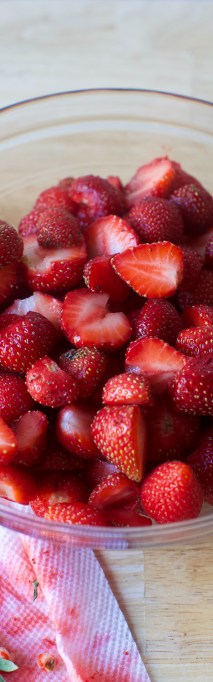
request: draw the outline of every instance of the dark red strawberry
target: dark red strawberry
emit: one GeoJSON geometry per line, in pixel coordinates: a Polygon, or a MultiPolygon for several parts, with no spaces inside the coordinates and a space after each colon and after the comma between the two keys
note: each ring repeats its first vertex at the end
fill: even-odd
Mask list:
{"type": "Polygon", "coordinates": [[[106,518],[102,512],[85,503],[76,502],[72,504],[64,503],[60,503],[53,505],[49,505],[44,515],[46,519],[53,521],[66,523],[70,524],[74,524],[92,526],[106,526],[107,524],[106,518]]]}
{"type": "Polygon", "coordinates": [[[213,307],[206,305],[198,304],[191,306],[185,307],[183,313],[182,317],[183,321],[183,327],[189,327],[193,326],[196,327],[202,327],[213,326],[213,307]]]}
{"type": "Polygon", "coordinates": [[[129,478],[135,481],[141,481],[144,471],[147,443],[147,439],[146,424],[139,406],[124,405],[126,406],[107,406],[98,411],[92,423],[92,435],[95,443],[104,457],[114,464],[129,478]]]}
{"type": "Polygon", "coordinates": [[[181,331],[178,335],[176,345],[177,349],[181,352],[187,355],[192,356],[200,356],[206,354],[213,353],[213,327],[207,327],[194,327],[185,329],[181,331]]]}
{"type": "Polygon", "coordinates": [[[203,495],[201,486],[191,467],[187,464],[176,460],[170,462],[166,462],[155,468],[145,479],[142,484],[141,493],[141,499],[142,505],[145,511],[152,519],[161,524],[182,521],[197,517],[200,513],[203,501],[203,495]]]}
{"type": "Polygon", "coordinates": [[[68,451],[77,456],[89,459],[98,455],[98,451],[91,436],[91,425],[96,412],[94,408],[82,405],[68,405],[68,406],[59,411],[57,422],[57,436],[59,441],[68,451]]]}
{"type": "Polygon", "coordinates": [[[209,268],[213,268],[213,236],[211,236],[208,242],[206,247],[205,260],[206,263],[209,268]]]}
{"type": "Polygon", "coordinates": [[[67,291],[82,282],[83,267],[87,259],[87,254],[84,244],[79,245],[67,248],[53,249],[40,247],[35,236],[31,236],[24,239],[24,257],[23,261],[26,281],[30,289],[37,291],[52,292],[59,292],[67,291]]]}
{"type": "Polygon", "coordinates": [[[70,176],[63,178],[59,181],[58,186],[66,190],[70,190],[69,189],[74,180],[74,177],[70,176]]]}
{"type": "Polygon", "coordinates": [[[59,186],[54,186],[47,189],[41,192],[38,197],[35,204],[34,209],[42,211],[46,209],[54,207],[55,208],[62,208],[74,214],[76,209],[75,204],[69,194],[68,188],[64,186],[63,187],[59,186]]]}
{"type": "Polygon", "coordinates": [[[26,384],[29,392],[33,399],[45,406],[55,408],[60,407],[73,402],[78,399],[78,388],[76,380],[61,369],[57,364],[57,363],[47,356],[44,356],[29,368],[26,377],[26,384]]]}
{"type": "Polygon", "coordinates": [[[177,410],[199,415],[213,415],[213,358],[212,354],[196,358],[191,358],[188,363],[176,375],[170,387],[170,391],[173,402],[177,410]]]}
{"type": "Polygon", "coordinates": [[[140,375],[141,373],[147,377],[154,391],[158,393],[166,390],[168,384],[178,371],[182,369],[187,361],[184,355],[179,352],[168,344],[157,338],[148,338],[144,339],[139,339],[130,343],[130,345],[127,350],[125,363],[127,372],[132,372],[140,375]]]}
{"type": "Polygon", "coordinates": [[[37,223],[37,236],[38,242],[41,246],[51,248],[67,248],[78,245],[83,243],[84,239],[82,233],[79,229],[77,219],[67,211],[65,209],[52,207],[42,212],[37,223]]]}
{"type": "Polygon", "coordinates": [[[172,199],[180,209],[183,219],[186,232],[193,235],[200,234],[207,231],[213,221],[213,199],[209,193],[201,186],[196,185],[192,183],[192,184],[183,186],[176,190],[172,195],[172,199]]]}
{"type": "Polygon", "coordinates": [[[138,203],[147,196],[168,197],[172,189],[175,176],[175,171],[173,167],[173,162],[168,159],[168,157],[164,157],[160,158],[157,158],[150,162],[139,167],[138,169],[125,188],[127,205],[130,207],[138,203]]]}
{"type": "Polygon", "coordinates": [[[10,313],[6,311],[0,315],[0,332],[11,324],[16,322],[19,321],[19,315],[12,313],[10,315],[10,313]]]}
{"type": "Polygon", "coordinates": [[[42,208],[34,208],[20,220],[19,224],[18,229],[19,234],[23,237],[27,237],[31,235],[37,234],[37,226],[38,220],[42,212],[42,208]]]}
{"type": "Polygon", "coordinates": [[[77,207],[77,216],[81,227],[85,229],[94,221],[103,216],[111,214],[122,215],[124,209],[121,194],[114,186],[106,180],[98,176],[89,175],[76,178],[69,188],[69,197],[77,207]]]}
{"type": "Polygon", "coordinates": [[[213,233],[213,223],[212,225],[207,231],[202,234],[195,237],[191,236],[190,237],[190,245],[203,259],[204,260],[205,259],[206,251],[207,246],[209,241],[212,237],[213,233]]]}
{"type": "Polygon", "coordinates": [[[201,443],[199,448],[198,448],[188,457],[187,462],[193,470],[203,490],[204,500],[213,506],[213,440],[208,444],[203,444],[201,443]]]}
{"type": "Polygon", "coordinates": [[[5,465],[10,464],[10,462],[14,460],[16,454],[17,448],[17,441],[15,436],[12,430],[0,416],[0,465],[4,464],[5,465]]]}
{"type": "Polygon", "coordinates": [[[36,486],[35,481],[31,473],[20,467],[14,465],[8,466],[0,465],[0,498],[2,497],[24,505],[29,503],[29,501],[35,497],[37,490],[36,486]]]}
{"type": "Polygon", "coordinates": [[[77,502],[86,502],[87,494],[86,486],[83,480],[75,474],[68,472],[64,472],[60,473],[56,471],[49,472],[51,471],[42,474],[42,478],[39,482],[37,488],[37,494],[30,504],[31,507],[37,516],[44,516],[46,509],[50,506],[60,503],[66,503],[71,504],[77,502]]]}
{"type": "Polygon", "coordinates": [[[135,231],[139,234],[141,242],[149,243],[161,241],[170,241],[176,244],[180,243],[182,241],[184,228],[182,217],[180,212],[177,207],[166,199],[155,197],[151,197],[141,201],[132,207],[132,208],[128,215],[128,221],[135,231]]]}
{"type": "Polygon", "coordinates": [[[148,406],[152,405],[153,400],[152,398],[151,387],[146,377],[129,374],[119,374],[109,379],[105,385],[103,391],[103,403],[110,405],[139,405],[148,406]]]}
{"type": "Polygon", "coordinates": [[[32,399],[27,390],[24,380],[18,377],[11,374],[2,374],[0,377],[0,415],[7,423],[11,423],[13,421],[17,419],[23,414],[29,410],[33,409],[34,404],[32,399]]]}
{"type": "Polygon", "coordinates": [[[119,176],[110,175],[107,177],[107,181],[120,192],[123,194],[124,194],[124,187],[121,180],[119,176]]]}
{"type": "Polygon", "coordinates": [[[85,234],[87,250],[90,258],[93,258],[97,256],[111,256],[117,253],[121,253],[127,249],[136,246],[139,242],[139,238],[135,231],[126,220],[120,218],[116,215],[108,215],[92,223],[87,230],[85,234]]]}
{"type": "Polygon", "coordinates": [[[213,306],[213,271],[203,269],[200,274],[196,283],[193,289],[184,289],[181,287],[178,293],[178,300],[180,305],[183,310],[185,306],[190,306],[200,304],[211,306],[213,306]]]}
{"type": "Polygon", "coordinates": [[[92,291],[97,293],[100,292],[108,293],[111,301],[118,302],[125,300],[128,296],[130,290],[127,284],[117,275],[112,266],[110,260],[110,256],[99,256],[88,261],[84,267],[84,271],[83,273],[86,286],[92,291]]]}
{"type": "Polygon", "coordinates": [[[176,339],[178,334],[183,327],[180,316],[173,304],[169,301],[157,299],[153,299],[146,302],[135,321],[135,334],[136,338],[143,338],[154,337],[165,341],[171,345],[175,345],[176,339]]]}
{"type": "Polygon", "coordinates": [[[177,412],[167,399],[161,399],[153,408],[149,415],[149,423],[150,427],[148,455],[148,466],[155,466],[167,460],[174,459],[184,459],[186,455],[195,445],[198,439],[200,426],[200,422],[199,417],[192,415],[177,412]]]}
{"type": "Polygon", "coordinates": [[[0,365],[5,369],[20,373],[26,373],[29,368],[40,358],[46,353],[51,352],[55,345],[57,340],[57,334],[55,329],[51,323],[44,317],[38,313],[31,312],[24,316],[20,316],[18,320],[11,324],[1,331],[0,338],[0,365]]]}
{"type": "Polygon", "coordinates": [[[22,257],[23,253],[23,241],[15,229],[10,225],[2,220],[0,220],[0,267],[8,265],[14,261],[20,261],[22,257]]]}
{"type": "Polygon", "coordinates": [[[4,302],[12,296],[15,291],[16,284],[17,280],[17,264],[13,262],[5,266],[0,268],[0,304],[4,302]]]}
{"type": "Polygon", "coordinates": [[[128,319],[122,312],[116,313],[111,313],[107,308],[108,294],[99,294],[93,293],[86,289],[80,289],[68,293],[65,297],[62,309],[62,328],[66,336],[76,347],[89,346],[96,346],[102,348],[115,349],[120,347],[126,343],[131,333],[131,327],[128,319]]]}
{"type": "Polygon", "coordinates": [[[192,290],[196,284],[202,269],[203,261],[202,257],[192,248],[185,245],[181,247],[183,254],[183,279],[181,283],[181,289],[185,290],[186,289],[192,290]]]}
{"type": "Polygon", "coordinates": [[[113,506],[105,509],[104,512],[108,524],[117,527],[133,527],[152,526],[152,520],[145,515],[140,504],[138,500],[134,500],[127,503],[113,506]]]}
{"type": "Polygon", "coordinates": [[[80,398],[84,398],[92,395],[104,376],[107,366],[107,358],[105,354],[94,346],[95,347],[84,347],[77,350],[75,349],[71,349],[64,353],[59,358],[59,364],[62,369],[73,377],[77,383],[80,398]]]}
{"type": "Polygon", "coordinates": [[[46,442],[46,438],[47,426],[48,424],[46,415],[36,409],[35,411],[29,411],[24,414],[16,421],[12,425],[12,430],[15,435],[17,443],[17,453],[15,457],[15,463],[26,466],[33,466],[43,455],[46,442]]]}
{"type": "MultiPolygon", "coordinates": [[[[42,459],[38,461],[35,467],[35,471],[59,471],[57,472],[68,471],[77,472],[82,470],[85,465],[84,461],[80,458],[72,454],[61,445],[58,440],[55,431],[55,424],[51,424],[51,418],[50,421],[47,433],[47,442],[45,447],[45,451],[42,455],[42,459]]],[[[53,418],[55,421],[55,414],[53,418]]]]}
{"type": "MultiPolygon", "coordinates": [[[[39,292],[35,292],[29,297],[21,299],[16,299],[10,307],[5,311],[5,315],[9,313],[14,315],[12,316],[25,315],[29,312],[34,312],[38,313],[46,318],[60,331],[60,323],[61,317],[62,303],[57,299],[50,295],[39,292]]],[[[11,322],[16,320],[11,320],[11,322]]],[[[1,326],[1,320],[0,323],[1,326]]]]}
{"type": "Polygon", "coordinates": [[[91,489],[91,490],[97,486],[100,483],[107,477],[115,473],[120,473],[117,467],[110,462],[105,459],[99,459],[98,457],[88,461],[88,465],[86,473],[87,480],[91,489]]]}
{"type": "Polygon", "coordinates": [[[180,248],[170,242],[158,242],[150,244],[143,244],[127,250],[120,254],[115,255],[111,261],[113,266],[122,279],[126,282],[138,293],[149,298],[159,298],[172,296],[178,287],[183,277],[183,254],[180,248]]]}
{"type": "Polygon", "coordinates": [[[131,500],[139,499],[140,494],[138,485],[129,479],[123,474],[119,472],[109,475],[105,478],[94,488],[89,497],[88,503],[98,509],[103,510],[109,506],[122,503],[126,503],[131,500]]]}

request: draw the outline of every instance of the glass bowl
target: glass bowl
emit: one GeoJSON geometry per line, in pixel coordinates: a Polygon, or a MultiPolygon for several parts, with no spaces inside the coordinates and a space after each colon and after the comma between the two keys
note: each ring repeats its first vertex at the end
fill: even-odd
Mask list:
{"type": "MultiPolygon", "coordinates": [[[[188,172],[196,176],[211,191],[213,178],[212,157],[213,146],[212,131],[212,103],[167,93],[138,90],[108,89],[60,93],[23,102],[2,109],[0,113],[0,144],[1,166],[0,207],[1,217],[16,226],[22,216],[29,211],[39,192],[66,176],[75,176],[91,173],[105,176],[118,174],[124,182],[129,179],[137,167],[155,157],[167,154],[181,163],[188,172]]],[[[109,528],[67,525],[44,520],[35,516],[25,507],[16,505],[6,500],[0,500],[0,524],[26,534],[75,545],[96,548],[138,548],[196,541],[208,541],[213,533],[213,510],[206,507],[202,516],[194,520],[173,524],[140,528],[109,528]]]]}

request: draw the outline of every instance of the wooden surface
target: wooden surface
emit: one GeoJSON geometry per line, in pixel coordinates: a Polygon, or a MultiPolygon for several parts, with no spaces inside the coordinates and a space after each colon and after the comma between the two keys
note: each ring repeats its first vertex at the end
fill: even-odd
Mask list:
{"type": "MultiPolygon", "coordinates": [[[[204,1],[162,0],[99,0],[95,1],[83,0],[0,0],[1,22],[0,61],[0,105],[3,106],[15,101],[50,92],[88,87],[114,86],[155,88],[186,94],[212,100],[212,35],[213,3],[204,1]]],[[[213,682],[213,580],[212,576],[213,548],[209,545],[167,549],[154,549],[141,552],[102,552],[98,554],[116,596],[126,616],[148,669],[152,682],[213,682]]]]}

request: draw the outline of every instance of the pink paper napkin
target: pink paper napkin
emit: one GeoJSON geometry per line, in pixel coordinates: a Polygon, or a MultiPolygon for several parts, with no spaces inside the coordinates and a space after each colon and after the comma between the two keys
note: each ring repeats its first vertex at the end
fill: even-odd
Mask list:
{"type": "Polygon", "coordinates": [[[43,682],[46,673],[37,666],[38,654],[47,653],[57,659],[57,664],[50,676],[51,682],[151,682],[124,617],[114,597],[103,571],[91,549],[74,549],[64,545],[57,545],[34,539],[0,528],[0,644],[9,650],[14,661],[20,667],[16,672],[2,674],[14,682],[43,682]],[[37,598],[33,601],[34,584],[35,579],[39,583],[37,590],[37,598]]]}

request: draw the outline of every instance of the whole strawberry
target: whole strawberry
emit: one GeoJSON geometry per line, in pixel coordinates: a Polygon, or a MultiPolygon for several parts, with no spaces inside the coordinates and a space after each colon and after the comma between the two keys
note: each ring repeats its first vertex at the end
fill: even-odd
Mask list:
{"type": "Polygon", "coordinates": [[[69,188],[69,196],[76,206],[77,214],[80,226],[84,229],[94,221],[103,216],[111,214],[122,215],[124,209],[121,194],[115,187],[106,180],[98,176],[90,175],[79,177],[72,182],[69,188]]]}
{"type": "Polygon", "coordinates": [[[52,323],[43,316],[38,313],[31,312],[24,316],[20,316],[18,320],[3,329],[0,335],[0,364],[3,368],[19,373],[26,373],[32,364],[48,352],[52,350],[57,340],[57,333],[52,323]]]}
{"type": "Polygon", "coordinates": [[[147,476],[142,484],[141,493],[141,500],[144,511],[154,520],[159,524],[175,522],[196,518],[200,513],[203,501],[203,496],[202,489],[191,467],[187,464],[174,459],[173,461],[166,462],[157,467],[147,476]]]}
{"type": "Polygon", "coordinates": [[[212,505],[213,505],[213,439],[207,443],[201,441],[199,448],[192,453],[188,458],[187,462],[192,468],[198,479],[203,490],[204,496],[205,501],[212,505]]]}
{"type": "Polygon", "coordinates": [[[205,416],[213,416],[213,354],[208,354],[197,358],[190,359],[188,362],[176,375],[170,386],[170,392],[175,408],[182,411],[205,416]]]}
{"type": "Polygon", "coordinates": [[[180,210],[183,218],[185,229],[188,233],[193,235],[202,233],[207,231],[213,221],[213,198],[202,186],[198,186],[192,183],[189,185],[184,185],[175,191],[171,197],[180,210]]]}
{"type": "Polygon", "coordinates": [[[180,212],[175,204],[173,204],[166,199],[154,197],[150,197],[149,199],[145,199],[132,208],[128,215],[128,221],[130,224],[139,235],[142,242],[150,243],[160,241],[170,241],[176,244],[179,244],[183,238],[184,227],[182,217],[180,212]]]}
{"type": "Polygon", "coordinates": [[[151,299],[146,302],[135,321],[134,325],[136,338],[143,338],[156,337],[166,342],[171,345],[175,345],[176,339],[178,334],[182,328],[182,324],[180,316],[175,307],[171,302],[163,299],[151,299]]]}
{"type": "Polygon", "coordinates": [[[23,243],[22,239],[14,228],[10,225],[4,221],[0,220],[0,266],[4,266],[9,264],[15,261],[20,261],[22,257],[23,253],[23,243]]]}
{"type": "Polygon", "coordinates": [[[40,245],[47,248],[66,248],[80,244],[83,242],[83,236],[78,226],[78,223],[76,218],[63,208],[56,208],[52,207],[47,209],[41,213],[37,223],[37,238],[40,245]]]}

